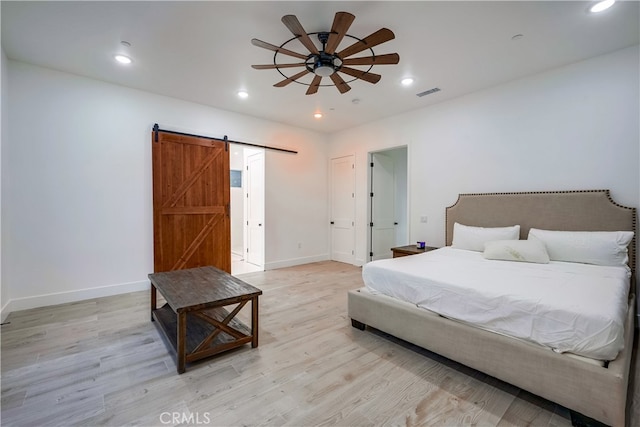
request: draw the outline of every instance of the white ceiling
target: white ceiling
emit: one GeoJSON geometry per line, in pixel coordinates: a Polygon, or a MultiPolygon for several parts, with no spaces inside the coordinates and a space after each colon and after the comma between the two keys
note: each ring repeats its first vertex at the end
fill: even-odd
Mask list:
{"type": "MultiPolygon", "coordinates": [[[[637,1],[617,2],[613,8],[599,15],[586,13],[589,2],[575,1],[449,2],[367,2],[288,1],[228,2],[1,2],[2,45],[8,58],[266,119],[323,132],[333,132],[456,97],[539,72],[640,43],[640,13],[637,1]],[[273,52],[251,45],[253,37],[279,46],[294,36],[281,22],[282,15],[295,14],[307,32],[329,31],[336,11],[348,11],[357,17],[347,33],[361,39],[383,27],[391,29],[397,38],[374,48],[375,54],[400,53],[399,65],[376,65],[371,71],[382,75],[381,81],[375,85],[359,80],[354,81],[349,92],[341,94],[333,87],[321,87],[316,95],[305,96],[306,86],[294,83],[280,89],[272,85],[284,78],[275,70],[253,70],[250,65],[273,63],[273,52]],[[128,53],[135,61],[129,67],[116,64],[112,56],[119,52],[128,53]],[[403,76],[412,76],[416,82],[409,89],[399,84],[403,76]],[[415,95],[435,86],[442,90],[424,98],[415,95]],[[239,99],[235,93],[241,89],[248,90],[249,99],[239,99]],[[319,120],[312,117],[317,110],[325,115],[319,120]],[[128,49],[120,43],[124,40],[132,43],[128,49]],[[524,36],[518,40],[511,40],[516,33],[524,36]]],[[[304,54],[309,53],[295,39],[286,47],[304,54]]],[[[345,38],[339,47],[345,47],[354,41],[345,38]]],[[[283,57],[284,62],[296,62],[295,58],[283,57]]]]}

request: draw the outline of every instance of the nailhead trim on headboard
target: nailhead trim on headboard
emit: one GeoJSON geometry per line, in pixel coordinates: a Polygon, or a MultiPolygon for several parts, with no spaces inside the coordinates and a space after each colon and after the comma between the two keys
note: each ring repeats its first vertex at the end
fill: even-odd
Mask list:
{"type": "Polygon", "coordinates": [[[636,244],[637,240],[637,212],[636,208],[625,206],[614,201],[611,196],[609,190],[603,189],[600,190],[575,190],[553,191],[510,192],[482,193],[460,193],[455,203],[445,209],[445,243],[451,241],[448,234],[449,214],[449,209],[453,208],[460,202],[462,198],[469,196],[493,196],[528,195],[551,194],[565,194],[588,193],[604,193],[611,204],[619,208],[631,210],[632,220],[631,226],[634,236],[630,244],[631,250],[630,252],[629,265],[635,277],[637,250],[636,244]]]}

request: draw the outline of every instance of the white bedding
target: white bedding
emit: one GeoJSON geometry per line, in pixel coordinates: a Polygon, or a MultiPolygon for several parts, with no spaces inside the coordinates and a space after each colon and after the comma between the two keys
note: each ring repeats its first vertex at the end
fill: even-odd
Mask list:
{"type": "Polygon", "coordinates": [[[412,303],[446,317],[473,324],[485,329],[538,343],[559,352],[568,352],[600,360],[613,360],[624,345],[623,332],[627,306],[630,272],[627,267],[600,266],[565,262],[553,262],[542,264],[489,260],[483,258],[482,253],[446,247],[423,254],[371,262],[362,267],[365,286],[373,293],[379,293],[412,303]]]}

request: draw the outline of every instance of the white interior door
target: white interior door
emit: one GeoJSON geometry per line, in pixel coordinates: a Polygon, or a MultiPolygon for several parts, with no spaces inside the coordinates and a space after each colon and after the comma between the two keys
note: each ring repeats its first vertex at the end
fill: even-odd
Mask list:
{"type": "Polygon", "coordinates": [[[265,200],[264,193],[264,152],[258,152],[247,157],[246,168],[247,173],[246,182],[247,193],[246,198],[247,202],[246,206],[247,210],[247,254],[246,261],[257,266],[264,268],[264,247],[265,243],[264,234],[264,204],[265,200]]]}
{"type": "Polygon", "coordinates": [[[246,255],[245,246],[245,207],[246,195],[245,184],[246,176],[244,164],[243,147],[236,144],[230,144],[229,156],[230,160],[231,177],[230,202],[231,232],[231,248],[232,254],[244,261],[246,255]]]}
{"type": "Polygon", "coordinates": [[[396,241],[395,234],[396,221],[395,214],[395,182],[394,159],[387,155],[379,153],[372,153],[371,186],[371,260],[374,260],[392,257],[392,253],[391,248],[395,246],[396,241]]]}
{"type": "Polygon", "coordinates": [[[354,155],[337,158],[331,160],[331,259],[337,261],[353,264],[355,263],[355,169],[354,155]]]}

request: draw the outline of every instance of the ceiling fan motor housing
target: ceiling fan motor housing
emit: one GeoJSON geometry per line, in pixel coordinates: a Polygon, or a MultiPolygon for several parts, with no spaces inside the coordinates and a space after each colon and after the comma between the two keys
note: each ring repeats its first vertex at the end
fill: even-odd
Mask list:
{"type": "Polygon", "coordinates": [[[342,62],[336,55],[331,55],[321,50],[318,54],[310,55],[309,59],[307,62],[307,69],[316,75],[323,77],[328,77],[340,69],[342,62]]]}

